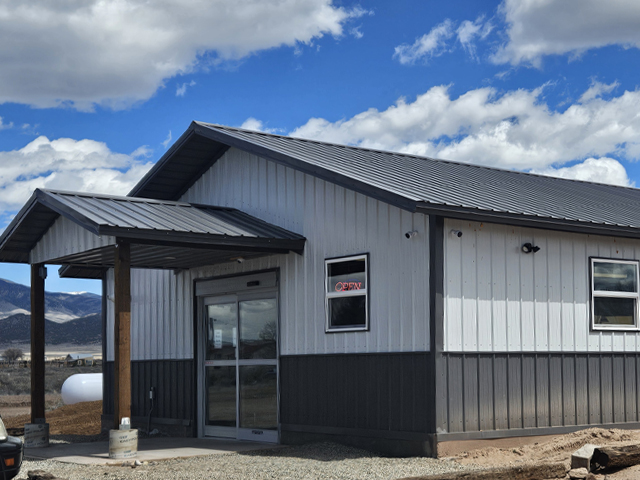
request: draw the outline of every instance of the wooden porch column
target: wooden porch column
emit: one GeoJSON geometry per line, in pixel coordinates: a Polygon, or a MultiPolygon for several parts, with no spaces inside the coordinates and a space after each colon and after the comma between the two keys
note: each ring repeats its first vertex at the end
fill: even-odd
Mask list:
{"type": "Polygon", "coordinates": [[[45,423],[45,285],[46,271],[43,264],[33,264],[31,267],[31,290],[30,294],[31,308],[31,423],[45,423]]]}
{"type": "Polygon", "coordinates": [[[114,359],[114,429],[118,429],[122,417],[131,417],[131,386],[130,353],[130,328],[131,306],[130,279],[130,244],[117,240],[115,250],[115,266],[114,270],[115,290],[115,300],[114,359]]]}

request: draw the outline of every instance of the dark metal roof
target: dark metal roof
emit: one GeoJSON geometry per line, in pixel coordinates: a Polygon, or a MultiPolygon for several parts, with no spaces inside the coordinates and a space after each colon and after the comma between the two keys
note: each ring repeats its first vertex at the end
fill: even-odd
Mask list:
{"type": "MultiPolygon", "coordinates": [[[[211,148],[209,157],[199,151],[200,165],[206,170],[229,147],[236,147],[409,210],[440,214],[450,217],[497,221],[550,228],[629,236],[640,236],[640,189],[630,188],[557,178],[404,154],[353,147],[263,133],[204,123],[193,122],[185,134],[131,192],[142,197],[155,195],[166,185],[168,174],[176,169],[193,142],[203,146],[206,138],[211,148]]],[[[170,191],[183,193],[196,179],[183,181],[175,176],[170,191]]],[[[189,163],[190,172],[198,169],[189,163]]]]}
{"type": "MultiPolygon", "coordinates": [[[[30,251],[42,237],[60,214],[96,235],[114,236],[143,246],[137,247],[136,254],[142,263],[134,264],[132,251],[132,265],[139,266],[169,268],[187,268],[186,264],[177,264],[173,261],[181,256],[178,251],[185,248],[197,257],[192,251],[199,250],[201,258],[194,265],[203,265],[206,258],[228,257],[228,251],[257,253],[302,251],[305,241],[304,237],[268,223],[235,209],[159,200],[42,190],[36,190],[33,196],[0,237],[0,261],[7,262],[28,263],[30,251]],[[166,253],[168,248],[175,252],[171,254],[166,253]],[[204,253],[205,249],[218,251],[204,253]],[[139,258],[145,252],[144,259],[139,258]]],[[[93,265],[113,265],[112,247],[65,257],[64,262],[93,265]]]]}

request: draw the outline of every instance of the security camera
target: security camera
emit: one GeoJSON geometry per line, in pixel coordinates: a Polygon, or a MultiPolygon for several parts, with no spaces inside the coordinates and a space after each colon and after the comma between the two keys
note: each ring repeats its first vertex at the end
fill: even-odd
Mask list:
{"type": "Polygon", "coordinates": [[[239,257],[235,260],[239,263],[243,263],[245,260],[245,258],[243,257],[239,257]]]}
{"type": "Polygon", "coordinates": [[[418,232],[416,230],[412,230],[405,233],[405,237],[408,239],[410,239],[416,236],[417,236],[418,232]]]}
{"type": "Polygon", "coordinates": [[[463,232],[458,230],[452,229],[450,232],[451,235],[459,238],[463,236],[463,232]]]}

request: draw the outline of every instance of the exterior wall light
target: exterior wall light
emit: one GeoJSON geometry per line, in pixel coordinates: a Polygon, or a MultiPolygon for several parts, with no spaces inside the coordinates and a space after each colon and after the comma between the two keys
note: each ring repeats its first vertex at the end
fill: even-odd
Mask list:
{"type": "Polygon", "coordinates": [[[458,238],[462,237],[463,233],[462,231],[453,229],[450,232],[451,235],[458,238]]]}
{"type": "Polygon", "coordinates": [[[525,254],[534,253],[538,252],[541,248],[537,246],[535,246],[531,243],[527,242],[521,246],[522,250],[525,254]]]}

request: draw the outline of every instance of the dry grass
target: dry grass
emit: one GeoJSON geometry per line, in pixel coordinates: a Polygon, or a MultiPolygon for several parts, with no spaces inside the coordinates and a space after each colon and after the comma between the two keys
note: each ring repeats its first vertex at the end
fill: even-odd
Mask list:
{"type": "MultiPolygon", "coordinates": [[[[9,395],[29,395],[31,390],[30,369],[28,368],[15,365],[0,367],[0,396],[9,395]]],[[[64,382],[71,375],[82,373],[101,373],[101,367],[62,367],[47,365],[45,368],[45,393],[59,393],[64,382]]]]}

